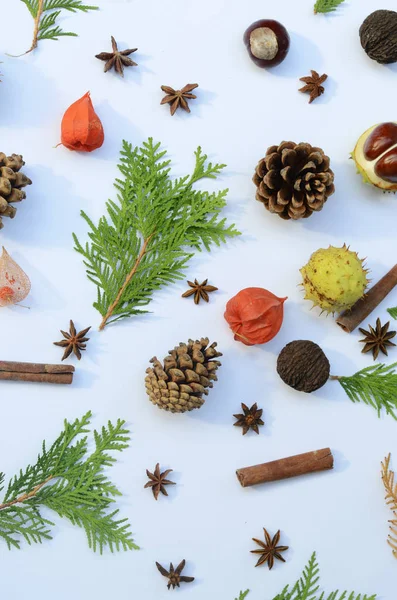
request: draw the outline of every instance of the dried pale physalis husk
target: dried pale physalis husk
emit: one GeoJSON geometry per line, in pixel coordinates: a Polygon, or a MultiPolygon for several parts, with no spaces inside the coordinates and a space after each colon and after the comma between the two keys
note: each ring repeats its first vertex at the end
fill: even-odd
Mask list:
{"type": "Polygon", "coordinates": [[[0,259],[0,307],[16,304],[24,300],[29,293],[31,288],[31,284],[29,278],[14,260],[8,254],[4,247],[0,259]]]}

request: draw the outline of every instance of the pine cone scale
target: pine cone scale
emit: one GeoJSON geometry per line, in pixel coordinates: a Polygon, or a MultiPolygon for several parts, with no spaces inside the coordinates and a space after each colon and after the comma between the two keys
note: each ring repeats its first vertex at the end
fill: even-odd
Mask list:
{"type": "Polygon", "coordinates": [[[14,154],[8,157],[4,153],[0,153],[0,230],[3,226],[2,217],[14,218],[16,211],[15,207],[10,206],[10,204],[24,200],[27,194],[20,189],[32,183],[30,179],[19,170],[25,165],[22,156],[14,154]]]}
{"type": "Polygon", "coordinates": [[[215,373],[221,363],[215,359],[222,355],[216,349],[216,343],[209,345],[209,338],[203,338],[199,341],[189,340],[188,344],[181,344],[170,351],[168,356],[163,360],[163,366],[156,357],[151,360],[152,366],[146,370],[145,384],[147,393],[152,403],[167,411],[180,413],[202,407],[205,401],[204,396],[208,395],[208,389],[213,388],[213,381],[218,380],[215,373]]]}
{"type": "Polygon", "coordinates": [[[268,149],[265,157],[260,160],[256,168],[253,180],[257,188],[256,199],[264,204],[265,208],[271,212],[277,214],[284,219],[292,219],[307,218],[315,211],[320,211],[327,200],[334,192],[334,175],[330,167],[330,158],[326,156],[321,148],[313,147],[307,143],[294,144],[293,142],[282,142],[278,147],[273,146],[268,149]]]}

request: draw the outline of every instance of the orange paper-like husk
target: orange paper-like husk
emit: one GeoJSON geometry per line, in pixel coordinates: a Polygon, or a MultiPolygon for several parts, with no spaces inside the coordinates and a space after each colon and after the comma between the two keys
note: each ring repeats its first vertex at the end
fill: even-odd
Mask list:
{"type": "Polygon", "coordinates": [[[94,109],[89,91],[84,96],[71,105],[66,111],[63,117],[61,127],[61,143],[70,150],[86,152],[90,152],[102,146],[104,139],[104,132],[102,124],[94,109]]]}
{"type": "Polygon", "coordinates": [[[281,327],[283,320],[283,304],[287,298],[279,298],[267,290],[260,288],[253,287],[241,290],[238,294],[228,301],[224,316],[234,334],[234,339],[248,345],[262,344],[268,342],[277,334],[281,327]]]}

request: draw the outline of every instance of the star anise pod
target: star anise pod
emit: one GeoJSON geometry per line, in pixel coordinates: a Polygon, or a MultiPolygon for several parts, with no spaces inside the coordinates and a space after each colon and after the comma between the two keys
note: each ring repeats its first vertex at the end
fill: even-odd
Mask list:
{"type": "Polygon", "coordinates": [[[82,351],[86,350],[86,342],[90,339],[85,337],[87,333],[91,328],[91,326],[77,333],[75,326],[72,320],[70,320],[69,332],[61,331],[61,332],[65,339],[58,342],[54,342],[54,345],[59,346],[65,348],[64,355],[63,353],[62,361],[69,357],[73,351],[76,356],[79,361],[82,355],[81,354],[82,351]]]}
{"type": "Polygon", "coordinates": [[[186,563],[184,558],[175,570],[172,563],[170,564],[169,572],[156,561],[156,565],[160,573],[169,580],[167,586],[168,589],[173,588],[180,587],[180,583],[183,582],[189,583],[194,581],[194,577],[190,577],[181,575],[186,563]]]}
{"type": "Polygon", "coordinates": [[[121,51],[118,50],[118,46],[115,38],[111,35],[111,40],[113,52],[102,52],[95,57],[106,62],[104,69],[105,73],[114,68],[117,73],[124,77],[124,67],[137,66],[137,64],[131,59],[127,57],[138,49],[136,48],[132,49],[128,49],[121,51]]]}
{"type": "Polygon", "coordinates": [[[174,115],[179,106],[189,113],[191,112],[187,101],[189,99],[195,99],[198,97],[190,92],[199,86],[196,84],[187,84],[180,90],[175,90],[168,86],[163,85],[161,88],[167,95],[162,99],[161,104],[162,105],[166,103],[170,103],[170,111],[171,115],[174,115]]]}
{"type": "Polygon", "coordinates": [[[279,529],[272,539],[269,534],[264,527],[265,543],[257,539],[253,538],[253,539],[262,549],[251,550],[252,553],[261,555],[258,560],[256,567],[261,565],[267,562],[268,564],[269,570],[271,570],[274,564],[274,560],[275,558],[285,563],[285,560],[280,553],[286,551],[290,547],[284,546],[277,546],[280,539],[280,531],[279,529]]]}
{"type": "Polygon", "coordinates": [[[208,279],[205,279],[200,285],[196,278],[194,282],[188,281],[187,282],[191,289],[187,290],[182,296],[184,298],[190,297],[190,296],[194,295],[194,300],[195,304],[199,304],[201,297],[205,302],[209,302],[209,298],[208,293],[210,293],[218,290],[218,288],[210,285],[207,285],[208,279]]]}
{"type": "Polygon", "coordinates": [[[369,325],[369,331],[359,327],[359,331],[366,337],[359,341],[366,344],[365,345],[362,351],[363,353],[372,352],[374,360],[378,357],[380,350],[383,354],[388,355],[387,348],[388,347],[396,346],[396,344],[390,341],[390,340],[396,336],[396,331],[388,331],[390,324],[388,321],[383,327],[379,318],[376,321],[376,327],[374,328],[369,325]]]}
{"type": "Polygon", "coordinates": [[[321,84],[325,82],[329,75],[324,74],[320,76],[315,70],[311,70],[311,76],[303,77],[299,79],[307,84],[298,90],[301,92],[306,93],[310,93],[309,103],[312,103],[317,97],[321,96],[324,92],[324,88],[321,84]]]}
{"type": "Polygon", "coordinates": [[[253,404],[250,408],[242,402],[241,406],[243,410],[243,414],[237,414],[233,415],[237,420],[234,426],[242,427],[242,434],[244,435],[251,429],[259,435],[259,425],[264,425],[264,422],[261,418],[263,413],[263,409],[258,409],[257,403],[253,404]]]}
{"type": "Polygon", "coordinates": [[[145,470],[149,479],[144,488],[152,487],[153,496],[157,501],[160,491],[163,495],[168,496],[167,490],[165,488],[166,485],[175,485],[175,483],[167,479],[167,477],[172,471],[172,469],[169,469],[160,474],[160,468],[159,463],[157,463],[153,474],[149,470],[145,470]]]}

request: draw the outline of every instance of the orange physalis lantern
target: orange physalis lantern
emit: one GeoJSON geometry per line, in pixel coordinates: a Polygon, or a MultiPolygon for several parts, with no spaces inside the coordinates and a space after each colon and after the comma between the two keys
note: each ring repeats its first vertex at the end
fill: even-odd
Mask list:
{"type": "Polygon", "coordinates": [[[3,251],[0,260],[0,307],[16,304],[24,300],[29,293],[31,288],[30,281],[28,277],[15,261],[11,258],[3,246],[3,251]]]}
{"type": "Polygon", "coordinates": [[[262,288],[252,287],[241,290],[238,294],[228,301],[224,316],[234,334],[234,339],[248,345],[262,344],[271,340],[280,330],[283,320],[283,304],[287,298],[279,298],[267,290],[262,288]]]}
{"type": "Polygon", "coordinates": [[[71,105],[66,111],[63,117],[61,127],[61,144],[71,150],[86,152],[90,152],[102,146],[104,139],[104,132],[102,124],[94,108],[88,91],[84,96],[71,105]]]}

